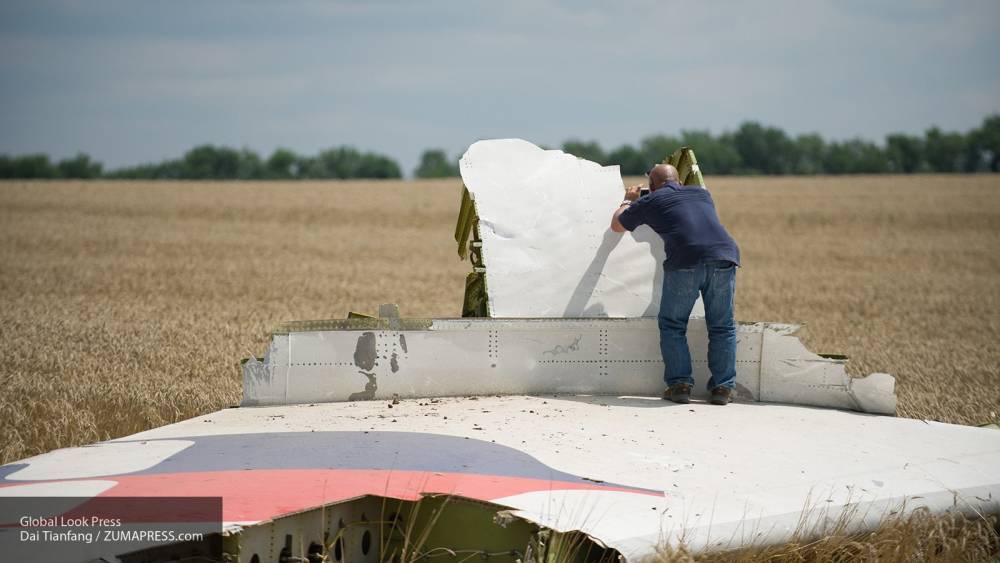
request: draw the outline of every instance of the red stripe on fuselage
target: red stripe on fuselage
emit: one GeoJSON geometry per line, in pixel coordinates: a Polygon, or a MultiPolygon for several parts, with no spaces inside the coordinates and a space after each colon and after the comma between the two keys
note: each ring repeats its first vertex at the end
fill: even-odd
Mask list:
{"type": "MultiPolygon", "coordinates": [[[[423,493],[447,494],[488,501],[518,494],[551,490],[581,490],[623,492],[663,497],[662,492],[592,483],[579,483],[493,475],[415,471],[322,469],[289,469],[285,470],[254,470],[135,475],[118,475],[104,479],[117,481],[117,485],[98,496],[105,497],[223,497],[223,520],[227,522],[256,522],[322,505],[367,495],[375,495],[406,500],[418,500],[423,493]]],[[[176,520],[152,504],[146,508],[130,507],[128,515],[120,515],[132,522],[157,521],[190,521],[190,514],[176,520]]]]}

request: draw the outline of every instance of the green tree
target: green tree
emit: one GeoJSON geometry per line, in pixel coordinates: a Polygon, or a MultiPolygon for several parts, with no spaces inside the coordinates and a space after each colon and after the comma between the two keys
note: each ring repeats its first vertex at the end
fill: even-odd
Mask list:
{"type": "Polygon", "coordinates": [[[264,165],[260,157],[254,152],[244,147],[238,154],[236,178],[242,180],[255,180],[265,178],[264,165]]]}
{"type": "Polygon", "coordinates": [[[966,170],[977,171],[985,170],[993,172],[1000,172],[1000,114],[995,114],[985,118],[982,125],[971,132],[968,137],[967,158],[966,170]]]}
{"type": "Polygon", "coordinates": [[[184,161],[180,159],[172,159],[153,164],[141,165],[135,169],[139,178],[154,179],[182,179],[188,177],[186,170],[184,161]]]}
{"type": "Polygon", "coordinates": [[[607,161],[607,156],[602,148],[597,141],[586,141],[575,139],[571,139],[564,142],[562,146],[563,151],[583,159],[589,160],[604,165],[607,161]]]}
{"type": "Polygon", "coordinates": [[[959,172],[964,170],[967,150],[966,145],[966,139],[964,135],[954,132],[946,133],[935,127],[926,130],[924,145],[926,163],[931,170],[937,172],[959,172]]]}
{"type": "Polygon", "coordinates": [[[345,147],[334,148],[322,151],[318,154],[317,159],[319,167],[320,178],[348,179],[358,177],[361,158],[361,153],[352,147],[344,146],[345,147]]]}
{"type": "Polygon", "coordinates": [[[438,149],[428,149],[423,152],[420,159],[420,163],[414,171],[415,178],[439,178],[459,176],[459,169],[457,163],[450,161],[447,156],[444,150],[438,149]]]}
{"type": "Polygon", "coordinates": [[[648,162],[642,152],[630,145],[626,144],[615,149],[608,154],[607,159],[607,164],[616,164],[620,166],[621,173],[624,175],[641,175],[645,173],[653,163],[648,162]]]}
{"type": "Polygon", "coordinates": [[[58,175],[57,169],[51,163],[48,156],[43,154],[31,154],[20,156],[11,157],[3,156],[0,160],[0,178],[15,179],[41,179],[56,178],[58,175]]]}
{"type": "Polygon", "coordinates": [[[823,164],[823,172],[829,174],[844,174],[883,173],[889,171],[884,151],[875,144],[861,139],[852,139],[841,142],[833,142],[829,144],[825,153],[823,164]]]}
{"type": "Polygon", "coordinates": [[[322,166],[317,157],[311,156],[298,156],[294,165],[295,175],[295,179],[309,179],[324,178],[322,166]]]}
{"type": "Polygon", "coordinates": [[[789,173],[794,170],[794,164],[797,159],[794,144],[782,130],[772,127],[766,127],[756,122],[743,122],[732,135],[733,146],[740,155],[744,167],[742,172],[753,174],[758,173],[772,175],[777,175],[789,173]]]}
{"type": "Polygon", "coordinates": [[[886,139],[886,155],[890,171],[898,173],[912,173],[925,171],[929,168],[926,163],[924,142],[920,137],[899,133],[888,135],[886,139]]]}
{"type": "Polygon", "coordinates": [[[127,179],[264,179],[395,178],[402,177],[398,164],[390,158],[376,153],[362,153],[351,147],[339,147],[326,150],[315,156],[299,156],[286,149],[277,149],[265,162],[253,151],[245,148],[240,150],[210,145],[201,145],[190,150],[180,159],[123,168],[109,172],[105,177],[127,179]]]}
{"type": "Polygon", "coordinates": [[[185,161],[181,159],[171,159],[152,166],[157,179],[185,179],[191,177],[187,170],[185,161]]]}
{"type": "Polygon", "coordinates": [[[680,140],[675,137],[663,135],[654,135],[643,138],[640,144],[639,150],[646,162],[645,169],[647,170],[654,165],[662,162],[668,156],[678,149],[682,144],[680,140]]]}
{"type": "Polygon", "coordinates": [[[356,178],[389,179],[397,179],[402,177],[402,173],[400,168],[396,162],[389,157],[369,152],[363,154],[361,160],[357,173],[356,178]]]}
{"type": "Polygon", "coordinates": [[[188,179],[237,179],[240,166],[240,155],[236,150],[225,147],[216,147],[212,145],[201,145],[190,150],[183,156],[183,178],[188,179]]]}
{"type": "Polygon", "coordinates": [[[402,177],[401,171],[397,163],[388,157],[374,153],[362,153],[351,146],[342,146],[321,151],[315,158],[303,158],[299,160],[299,177],[306,178],[339,179],[368,178],[398,178],[402,177]]]}
{"type": "Polygon", "coordinates": [[[298,172],[298,164],[299,158],[293,151],[283,148],[277,148],[270,156],[267,160],[264,167],[265,171],[264,177],[271,179],[290,179],[296,176],[298,172]]]}
{"type": "Polygon", "coordinates": [[[796,154],[797,158],[791,170],[794,174],[811,175],[820,174],[824,172],[824,161],[828,148],[825,142],[821,136],[815,133],[799,135],[794,141],[796,148],[796,154]]]}
{"type": "Polygon", "coordinates": [[[57,166],[59,177],[71,179],[93,179],[101,176],[103,167],[101,163],[92,161],[89,156],[83,153],[79,153],[74,157],[60,161],[57,166]]]}

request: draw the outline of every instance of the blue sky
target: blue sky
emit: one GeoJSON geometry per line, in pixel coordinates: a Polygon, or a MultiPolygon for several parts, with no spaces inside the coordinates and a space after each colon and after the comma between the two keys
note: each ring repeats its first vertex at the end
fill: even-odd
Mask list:
{"type": "Polygon", "coordinates": [[[60,158],[84,151],[111,167],[176,157],[200,142],[250,148],[265,155],[280,145],[306,154],[343,143],[390,154],[410,173],[424,147],[442,147],[455,156],[478,138],[519,137],[556,147],[569,137],[597,140],[607,148],[654,134],[697,128],[719,133],[751,118],[794,133],[817,132],[829,138],[865,137],[880,142],[889,131],[921,132],[931,125],[964,132],[1000,110],[1000,1],[810,1],[602,2],[542,0],[500,2],[237,0],[5,0],[0,7],[0,153],[45,152],[60,158]]]}

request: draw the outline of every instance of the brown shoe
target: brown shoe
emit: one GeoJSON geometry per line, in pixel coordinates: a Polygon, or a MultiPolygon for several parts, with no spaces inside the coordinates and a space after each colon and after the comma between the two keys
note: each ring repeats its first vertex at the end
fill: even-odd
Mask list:
{"type": "Polygon", "coordinates": [[[664,392],[663,399],[682,404],[686,404],[690,403],[690,397],[691,385],[684,383],[677,383],[667,388],[664,392]]]}
{"type": "Polygon", "coordinates": [[[711,397],[710,402],[713,404],[723,406],[732,401],[732,388],[722,386],[718,386],[711,390],[711,397]]]}

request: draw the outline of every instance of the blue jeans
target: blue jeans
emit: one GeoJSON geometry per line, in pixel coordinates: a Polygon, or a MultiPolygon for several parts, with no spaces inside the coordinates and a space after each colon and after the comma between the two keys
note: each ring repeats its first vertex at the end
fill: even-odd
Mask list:
{"type": "Polygon", "coordinates": [[[665,367],[664,381],[668,386],[679,383],[693,384],[691,359],[686,336],[689,316],[700,292],[703,299],[709,340],[708,349],[708,364],[711,375],[708,385],[709,390],[719,386],[735,388],[736,335],[734,315],[734,301],[736,265],[728,261],[706,261],[687,269],[665,270],[663,280],[663,288],[658,322],[660,333],[660,345],[665,367]]]}

